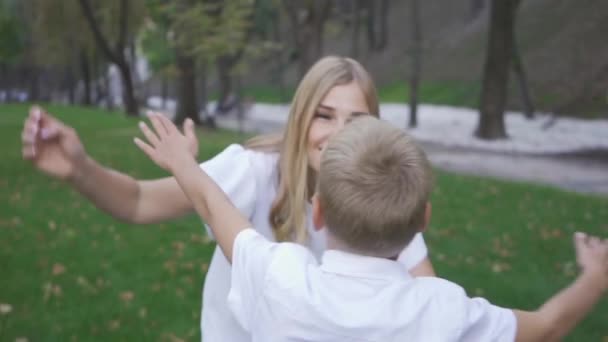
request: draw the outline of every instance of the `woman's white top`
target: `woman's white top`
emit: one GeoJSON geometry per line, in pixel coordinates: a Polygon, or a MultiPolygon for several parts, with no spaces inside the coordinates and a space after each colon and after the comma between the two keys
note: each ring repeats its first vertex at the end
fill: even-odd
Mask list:
{"type": "MultiPolygon", "coordinates": [[[[267,153],[246,149],[239,145],[231,145],[215,157],[201,164],[202,169],[219,185],[231,200],[234,205],[248,218],[258,232],[268,239],[274,241],[272,230],[269,221],[270,208],[276,196],[278,186],[277,153],[267,153]]],[[[216,248],[205,280],[203,295],[203,308],[201,320],[202,339],[206,342],[214,342],[249,341],[252,339],[239,324],[229,309],[227,302],[228,295],[231,284],[231,267],[219,248],[216,248]]],[[[407,270],[416,266],[427,256],[427,249],[421,234],[417,234],[413,241],[399,256],[398,261],[402,263],[407,270]]],[[[325,248],[325,240],[323,231],[318,232],[313,229],[310,208],[307,208],[308,247],[316,258],[320,258],[325,248]]]]}

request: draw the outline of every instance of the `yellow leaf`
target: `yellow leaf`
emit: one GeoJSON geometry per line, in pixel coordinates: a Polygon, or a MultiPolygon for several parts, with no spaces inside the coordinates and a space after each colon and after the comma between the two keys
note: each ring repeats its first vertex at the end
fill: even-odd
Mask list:
{"type": "Polygon", "coordinates": [[[63,265],[59,263],[55,263],[52,268],[52,274],[53,276],[57,276],[63,274],[66,270],[67,269],[63,265]]]}
{"type": "Polygon", "coordinates": [[[120,293],[120,298],[123,302],[127,303],[131,302],[134,298],[134,293],[131,291],[125,291],[120,293]]]}

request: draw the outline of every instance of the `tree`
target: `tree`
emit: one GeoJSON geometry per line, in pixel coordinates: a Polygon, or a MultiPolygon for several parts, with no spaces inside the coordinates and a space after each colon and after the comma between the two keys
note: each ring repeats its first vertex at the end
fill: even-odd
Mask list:
{"type": "Polygon", "coordinates": [[[361,22],[361,18],[362,0],[355,0],[350,3],[353,5],[352,12],[352,35],[351,50],[351,54],[354,58],[358,58],[359,54],[359,47],[361,22]]]}
{"type": "MultiPolygon", "coordinates": [[[[143,4],[138,1],[121,0],[117,12],[118,23],[113,23],[117,26],[118,30],[115,34],[115,41],[111,44],[109,38],[113,36],[102,33],[102,21],[96,16],[96,12],[88,0],[79,0],[80,6],[84,16],[95,39],[96,44],[108,60],[118,68],[122,80],[123,88],[123,100],[127,113],[135,116],[139,114],[139,105],[136,97],[132,74],[132,68],[127,55],[127,49],[130,39],[132,39],[139,25],[138,21],[132,22],[129,26],[129,18],[139,18],[137,14],[143,12],[143,4]]],[[[114,15],[108,16],[103,17],[108,21],[114,19],[114,15]]],[[[109,2],[102,3],[108,7],[109,2]]]]}
{"type": "Polygon", "coordinates": [[[388,40],[388,24],[389,0],[377,0],[375,1],[363,1],[362,5],[364,5],[366,12],[366,22],[368,47],[370,51],[381,51],[387,46],[388,40]]]}
{"type": "Polygon", "coordinates": [[[291,0],[284,0],[283,5],[290,19],[291,29],[298,55],[298,68],[300,77],[303,77],[313,63],[322,55],[323,47],[324,26],[327,20],[332,4],[331,0],[289,1],[291,0]]]}
{"type": "Polygon", "coordinates": [[[411,49],[412,60],[410,78],[410,85],[409,89],[410,91],[410,108],[409,127],[413,128],[417,127],[418,92],[420,76],[422,47],[422,39],[420,19],[420,9],[418,0],[410,0],[410,10],[411,14],[410,18],[412,34],[411,49]]]}
{"type": "Polygon", "coordinates": [[[526,118],[530,119],[534,118],[534,114],[535,110],[534,106],[528,85],[528,82],[525,70],[524,65],[518,46],[516,37],[514,31],[512,35],[513,40],[512,47],[512,55],[513,69],[520,91],[523,106],[524,114],[526,118]]]}
{"type": "MultiPolygon", "coordinates": [[[[32,20],[30,20],[32,39],[37,44],[32,44],[33,63],[48,70],[56,70],[63,74],[63,80],[62,91],[67,87],[68,96],[70,103],[74,103],[77,83],[81,80],[84,87],[82,99],[83,104],[88,105],[92,104],[92,85],[93,71],[92,60],[96,50],[92,37],[88,32],[80,32],[82,27],[87,24],[79,8],[70,3],[59,0],[27,0],[27,5],[32,14],[32,20]]],[[[48,88],[48,81],[44,84],[48,88]]],[[[40,74],[44,70],[39,70],[40,74]]]]}
{"type": "MultiPolygon", "coordinates": [[[[209,0],[192,5],[187,10],[173,11],[173,31],[175,35],[175,47],[180,53],[180,58],[190,58],[200,66],[205,67],[209,64],[215,64],[219,66],[224,76],[229,77],[229,72],[233,70],[236,63],[241,57],[248,42],[248,37],[252,20],[251,13],[257,2],[246,0],[236,0],[225,2],[209,0]]],[[[178,111],[178,122],[185,115],[189,115],[189,111],[178,111]]],[[[180,69],[180,63],[178,58],[178,69],[180,69]]]]}
{"type": "Polygon", "coordinates": [[[2,2],[0,5],[0,90],[4,90],[8,100],[10,100],[8,94],[10,94],[11,86],[8,74],[8,69],[17,65],[23,54],[25,49],[25,38],[23,35],[23,29],[20,29],[20,24],[14,13],[15,9],[2,2]]]}
{"type": "Polygon", "coordinates": [[[162,108],[166,110],[166,105],[168,94],[169,78],[176,74],[176,56],[173,45],[170,42],[171,28],[172,22],[165,8],[166,4],[163,0],[147,0],[148,18],[142,34],[141,44],[143,52],[146,57],[153,72],[160,76],[161,80],[161,90],[162,108]]]}
{"type": "Polygon", "coordinates": [[[507,138],[504,121],[504,113],[506,102],[510,66],[513,56],[513,32],[516,10],[520,0],[492,0],[490,4],[490,29],[488,40],[486,60],[484,65],[482,87],[480,102],[480,116],[475,135],[480,138],[489,140],[507,138]]]}

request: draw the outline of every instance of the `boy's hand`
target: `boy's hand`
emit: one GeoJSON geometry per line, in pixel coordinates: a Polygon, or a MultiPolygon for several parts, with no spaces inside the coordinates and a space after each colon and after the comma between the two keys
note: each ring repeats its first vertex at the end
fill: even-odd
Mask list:
{"type": "Polygon", "coordinates": [[[576,250],[577,262],[584,272],[589,272],[597,276],[599,281],[601,281],[604,289],[608,289],[608,240],[588,235],[584,233],[578,232],[574,235],[575,246],[576,250]]]}
{"type": "Polygon", "coordinates": [[[191,150],[191,139],[183,135],[171,121],[161,114],[151,113],[148,116],[152,125],[153,130],[148,127],[144,122],[140,122],[139,126],[148,143],[145,142],[138,138],[134,138],[135,144],[153,161],[162,168],[172,173],[185,162],[189,162],[194,160],[191,150]]]}

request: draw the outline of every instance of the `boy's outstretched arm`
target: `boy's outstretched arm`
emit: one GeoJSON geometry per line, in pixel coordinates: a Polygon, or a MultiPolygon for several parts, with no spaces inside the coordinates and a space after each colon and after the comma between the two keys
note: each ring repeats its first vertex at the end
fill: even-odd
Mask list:
{"type": "Polygon", "coordinates": [[[552,341],[559,340],[570,332],[591,310],[608,288],[608,240],[603,240],[580,233],[576,233],[574,239],[578,263],[583,270],[574,283],[554,296],[538,310],[533,312],[514,310],[517,320],[517,342],[538,341],[552,341]]]}
{"type": "Polygon", "coordinates": [[[145,123],[141,123],[140,127],[148,142],[148,144],[137,138],[134,139],[135,143],[158,165],[173,174],[183,191],[192,203],[195,210],[211,228],[218,244],[229,262],[232,262],[232,254],[234,241],[239,232],[253,226],[232,204],[226,195],[221,189],[200,167],[188,149],[188,140],[168,118],[158,114],[150,114],[149,117],[154,130],[150,129],[145,123]]]}

